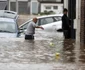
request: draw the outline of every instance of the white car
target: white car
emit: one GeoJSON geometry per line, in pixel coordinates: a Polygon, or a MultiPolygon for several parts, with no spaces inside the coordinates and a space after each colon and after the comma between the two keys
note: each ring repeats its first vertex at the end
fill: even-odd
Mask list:
{"type": "Polygon", "coordinates": [[[0,38],[15,38],[19,36],[19,31],[18,28],[19,30],[17,23],[17,18],[18,16],[16,12],[5,10],[0,10],[0,38]]]}
{"type": "MultiPolygon", "coordinates": [[[[56,14],[52,15],[49,15],[37,17],[38,20],[36,24],[39,26],[42,26],[44,29],[44,31],[51,31],[49,32],[53,31],[57,31],[57,30],[62,28],[62,23],[61,18],[63,14],[56,14]]],[[[19,26],[20,29],[26,31],[28,23],[32,21],[32,19],[31,19],[19,26]]],[[[39,30],[39,29],[38,28],[38,30],[39,30]]]]}

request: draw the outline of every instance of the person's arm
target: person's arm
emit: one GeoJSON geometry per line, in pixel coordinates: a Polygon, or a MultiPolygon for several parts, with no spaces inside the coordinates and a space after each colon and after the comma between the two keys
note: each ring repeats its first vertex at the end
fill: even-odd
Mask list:
{"type": "Polygon", "coordinates": [[[36,26],[35,28],[40,28],[44,30],[44,28],[40,26],[36,26]]]}
{"type": "Polygon", "coordinates": [[[44,28],[40,26],[38,26],[34,23],[33,22],[33,27],[38,28],[40,28],[44,30],[44,28]]]}

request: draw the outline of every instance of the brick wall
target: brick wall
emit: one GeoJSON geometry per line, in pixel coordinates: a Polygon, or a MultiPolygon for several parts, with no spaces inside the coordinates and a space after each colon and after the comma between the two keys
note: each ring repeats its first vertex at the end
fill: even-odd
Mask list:
{"type": "Polygon", "coordinates": [[[81,32],[80,35],[80,40],[81,44],[85,44],[85,0],[81,0],[81,21],[80,32],[81,32]]]}

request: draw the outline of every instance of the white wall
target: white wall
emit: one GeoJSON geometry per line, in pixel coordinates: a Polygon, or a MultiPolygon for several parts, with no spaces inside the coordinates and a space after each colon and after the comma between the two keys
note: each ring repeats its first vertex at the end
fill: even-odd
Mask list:
{"type": "Polygon", "coordinates": [[[64,8],[67,8],[68,10],[68,0],[64,0],[64,8]]]}
{"type": "Polygon", "coordinates": [[[44,10],[50,11],[54,11],[56,14],[63,13],[63,4],[57,4],[53,3],[55,4],[51,3],[42,3],[41,6],[41,12],[44,12],[44,10]],[[51,9],[46,9],[45,7],[47,6],[51,6],[51,9]],[[53,6],[58,6],[58,9],[53,9],[53,6]]]}

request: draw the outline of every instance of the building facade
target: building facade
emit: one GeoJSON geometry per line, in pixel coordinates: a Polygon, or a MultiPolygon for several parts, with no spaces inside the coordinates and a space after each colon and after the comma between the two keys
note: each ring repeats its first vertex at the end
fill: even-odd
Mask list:
{"type": "MultiPolygon", "coordinates": [[[[77,44],[84,45],[85,45],[85,0],[76,0],[76,10],[75,8],[76,12],[76,16],[74,20],[74,27],[76,30],[76,40],[77,44]]],[[[65,1],[67,0],[65,0],[64,5],[65,8],[68,8],[69,6],[68,2],[65,1]],[[67,5],[66,6],[66,4],[67,4],[67,5]]],[[[71,0],[71,1],[72,1],[73,0],[71,0]]],[[[70,8],[71,8],[71,7],[70,6],[70,8]]],[[[72,11],[71,10],[71,12],[72,12],[72,11]]]]}
{"type": "Polygon", "coordinates": [[[44,12],[46,9],[47,11],[54,11],[55,13],[62,13],[62,9],[63,9],[63,0],[8,0],[9,1],[9,4],[10,6],[9,6],[9,10],[11,10],[11,11],[16,11],[16,10],[19,10],[17,11],[19,14],[37,14],[41,12],[44,12]],[[17,1],[18,3],[17,3],[18,5],[16,5],[16,1],[17,1]],[[52,6],[50,7],[50,6],[52,6]],[[17,7],[16,7],[17,6],[17,7]],[[16,9],[17,8],[17,9],[16,9]]]}
{"type": "Polygon", "coordinates": [[[81,44],[84,44],[85,46],[85,0],[81,0],[81,5],[80,9],[81,9],[80,15],[82,15],[80,17],[81,19],[80,24],[81,22],[80,27],[80,40],[81,44]]]}
{"type": "Polygon", "coordinates": [[[59,14],[63,13],[63,0],[40,0],[39,3],[40,1],[40,5],[41,9],[40,7],[40,12],[48,11],[52,11],[57,14],[59,14]]]}
{"type": "Polygon", "coordinates": [[[0,10],[8,9],[7,8],[7,0],[0,0],[0,10]]]}
{"type": "Polygon", "coordinates": [[[41,3],[40,13],[41,12],[48,11],[52,11],[57,14],[62,14],[63,12],[63,4],[50,3],[41,3]]]}

